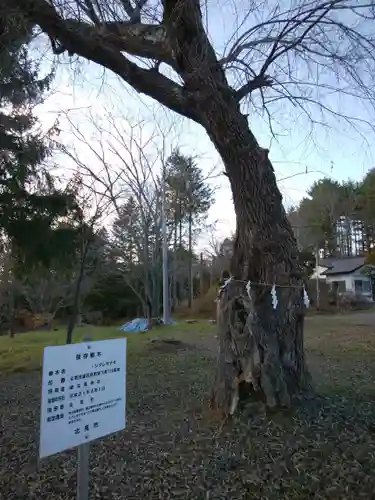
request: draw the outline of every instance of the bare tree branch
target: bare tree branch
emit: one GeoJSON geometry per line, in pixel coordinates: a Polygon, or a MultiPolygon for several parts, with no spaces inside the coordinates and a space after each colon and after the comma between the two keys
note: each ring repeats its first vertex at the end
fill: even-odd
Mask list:
{"type": "Polygon", "coordinates": [[[238,90],[236,92],[236,96],[238,100],[241,100],[249,94],[255,90],[271,87],[273,83],[271,78],[264,74],[257,75],[251,80],[244,85],[238,90]]]}
{"type": "Polygon", "coordinates": [[[162,61],[173,63],[164,47],[165,34],[162,26],[132,25],[128,22],[122,23],[104,23],[104,28],[99,29],[91,26],[85,22],[74,20],[64,20],[52,5],[45,0],[20,0],[19,5],[28,15],[31,20],[39,25],[52,41],[59,42],[61,50],[67,50],[70,55],[77,54],[102,66],[111,70],[131,85],[139,92],[150,96],[182,115],[199,122],[199,116],[195,109],[191,94],[179,85],[155,70],[143,69],[125,57],[121,52],[125,50],[130,54],[146,57],[156,58],[162,61]]]}
{"type": "MultiPolygon", "coordinates": [[[[239,102],[251,94],[252,104],[257,111],[266,110],[267,120],[274,114],[272,105],[281,94],[299,107],[305,96],[320,111],[320,94],[327,95],[330,76],[336,80],[336,90],[374,102],[374,86],[371,82],[375,64],[375,37],[369,29],[375,18],[374,2],[363,0],[311,0],[272,7],[263,6],[259,16],[255,15],[257,6],[253,3],[239,24],[237,38],[235,32],[231,36],[232,44],[225,56],[217,58],[204,30],[199,2],[192,0],[168,0],[162,5],[158,2],[149,5],[143,0],[133,4],[130,0],[115,0],[112,4],[87,0],[69,2],[58,0],[52,5],[45,0],[19,0],[20,7],[49,35],[58,51],[67,50],[93,61],[113,71],[138,91],[152,97],[177,112],[202,124],[201,107],[211,92],[220,93],[225,86],[230,92],[223,70],[226,70],[236,90],[233,95],[239,102]],[[160,63],[164,63],[184,81],[183,86],[160,72],[160,63]],[[290,97],[282,81],[289,81],[288,87],[294,86],[295,100],[290,97]],[[124,53],[141,58],[139,66],[128,59],[124,53]],[[154,69],[145,69],[145,61],[153,62],[154,69]],[[265,92],[254,99],[256,89],[265,92]],[[141,12],[146,22],[141,23],[141,12]]],[[[333,109],[333,104],[325,107],[333,109]]]]}
{"type": "Polygon", "coordinates": [[[301,81],[296,70],[298,63],[296,59],[292,67],[283,66],[292,51],[304,64],[310,62],[317,66],[325,67],[333,73],[337,70],[345,70],[353,78],[366,95],[366,86],[360,75],[352,71],[353,65],[361,65],[366,64],[365,60],[374,61],[373,54],[375,39],[364,27],[354,21],[364,12],[369,12],[368,19],[374,19],[373,2],[352,2],[345,0],[329,0],[324,2],[315,0],[295,6],[286,12],[277,12],[265,22],[254,25],[243,33],[233,45],[228,55],[220,60],[223,65],[230,67],[236,62],[245,65],[245,77],[248,81],[237,91],[237,96],[241,99],[254,90],[256,80],[261,79],[257,89],[266,86],[270,87],[269,83],[279,80],[280,76],[275,70],[279,70],[285,75],[292,76],[294,83],[301,81]],[[260,54],[265,60],[252,65],[251,61],[255,59],[253,54],[260,54]],[[347,23],[340,19],[339,14],[346,14],[347,23]],[[271,49],[267,53],[267,47],[271,45],[271,49]],[[267,85],[262,85],[265,77],[267,85]],[[275,71],[270,73],[272,65],[275,71]]]}

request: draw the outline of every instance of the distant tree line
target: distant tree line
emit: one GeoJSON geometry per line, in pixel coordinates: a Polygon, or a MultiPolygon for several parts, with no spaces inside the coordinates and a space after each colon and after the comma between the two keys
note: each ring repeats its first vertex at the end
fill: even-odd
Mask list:
{"type": "Polygon", "coordinates": [[[315,182],[308,192],[308,197],[303,198],[297,206],[290,209],[288,215],[294,230],[300,249],[312,249],[319,248],[325,257],[338,256],[346,257],[371,253],[374,247],[375,237],[375,169],[371,169],[361,182],[346,181],[341,183],[327,178],[315,182]]]}
{"type": "MultiPolygon", "coordinates": [[[[298,205],[291,207],[288,211],[288,217],[292,225],[299,249],[300,262],[305,272],[305,280],[310,277],[315,265],[316,252],[319,251],[319,255],[325,257],[339,257],[366,256],[368,262],[375,263],[375,169],[370,169],[361,182],[348,181],[340,182],[327,178],[323,178],[315,182],[298,205]]],[[[229,269],[233,248],[233,238],[228,237],[216,244],[210,256],[210,265],[213,276],[218,280],[222,269],[229,269]]]]}

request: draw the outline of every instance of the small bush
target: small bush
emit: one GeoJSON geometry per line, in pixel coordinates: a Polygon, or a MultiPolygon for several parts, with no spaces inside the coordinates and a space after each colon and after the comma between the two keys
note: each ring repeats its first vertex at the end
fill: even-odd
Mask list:
{"type": "Polygon", "coordinates": [[[337,294],[337,305],[338,309],[342,312],[365,309],[366,308],[371,307],[371,303],[368,298],[359,293],[351,292],[347,292],[343,293],[337,294]]]}

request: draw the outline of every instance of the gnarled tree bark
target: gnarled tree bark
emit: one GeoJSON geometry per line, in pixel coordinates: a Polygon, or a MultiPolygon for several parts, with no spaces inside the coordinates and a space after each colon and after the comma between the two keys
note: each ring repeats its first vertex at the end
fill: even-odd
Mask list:
{"type": "Polygon", "coordinates": [[[230,96],[225,103],[226,112],[223,116],[220,110],[226,95],[212,96],[205,107],[206,129],[222,157],[231,186],[237,219],[236,235],[231,271],[232,280],[221,291],[218,303],[217,320],[219,331],[219,356],[217,374],[212,396],[212,404],[227,413],[234,413],[240,396],[240,386],[248,385],[269,407],[289,406],[293,396],[311,391],[311,381],[306,364],[303,345],[304,304],[302,275],[299,266],[297,244],[282,204],[282,200],[267,150],[260,148],[247,123],[230,96]],[[273,310],[270,289],[275,283],[279,306],[273,310]],[[246,294],[246,283],[252,283],[250,297],[246,294]]]}

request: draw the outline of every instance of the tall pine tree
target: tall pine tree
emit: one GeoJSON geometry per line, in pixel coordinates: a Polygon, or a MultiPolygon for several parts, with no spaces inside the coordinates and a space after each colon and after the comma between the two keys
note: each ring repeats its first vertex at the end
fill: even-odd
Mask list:
{"type": "Polygon", "coordinates": [[[56,220],[67,215],[74,207],[74,198],[60,191],[54,186],[53,179],[49,174],[46,162],[51,153],[50,140],[38,130],[38,121],[33,112],[34,107],[42,101],[45,93],[49,90],[53,74],[40,79],[38,63],[31,58],[30,45],[34,32],[33,26],[13,10],[9,13],[3,8],[0,23],[0,230],[12,243],[13,248],[29,260],[41,260],[46,263],[53,252],[65,246],[61,244],[73,241],[66,230],[53,230],[56,220]]]}

